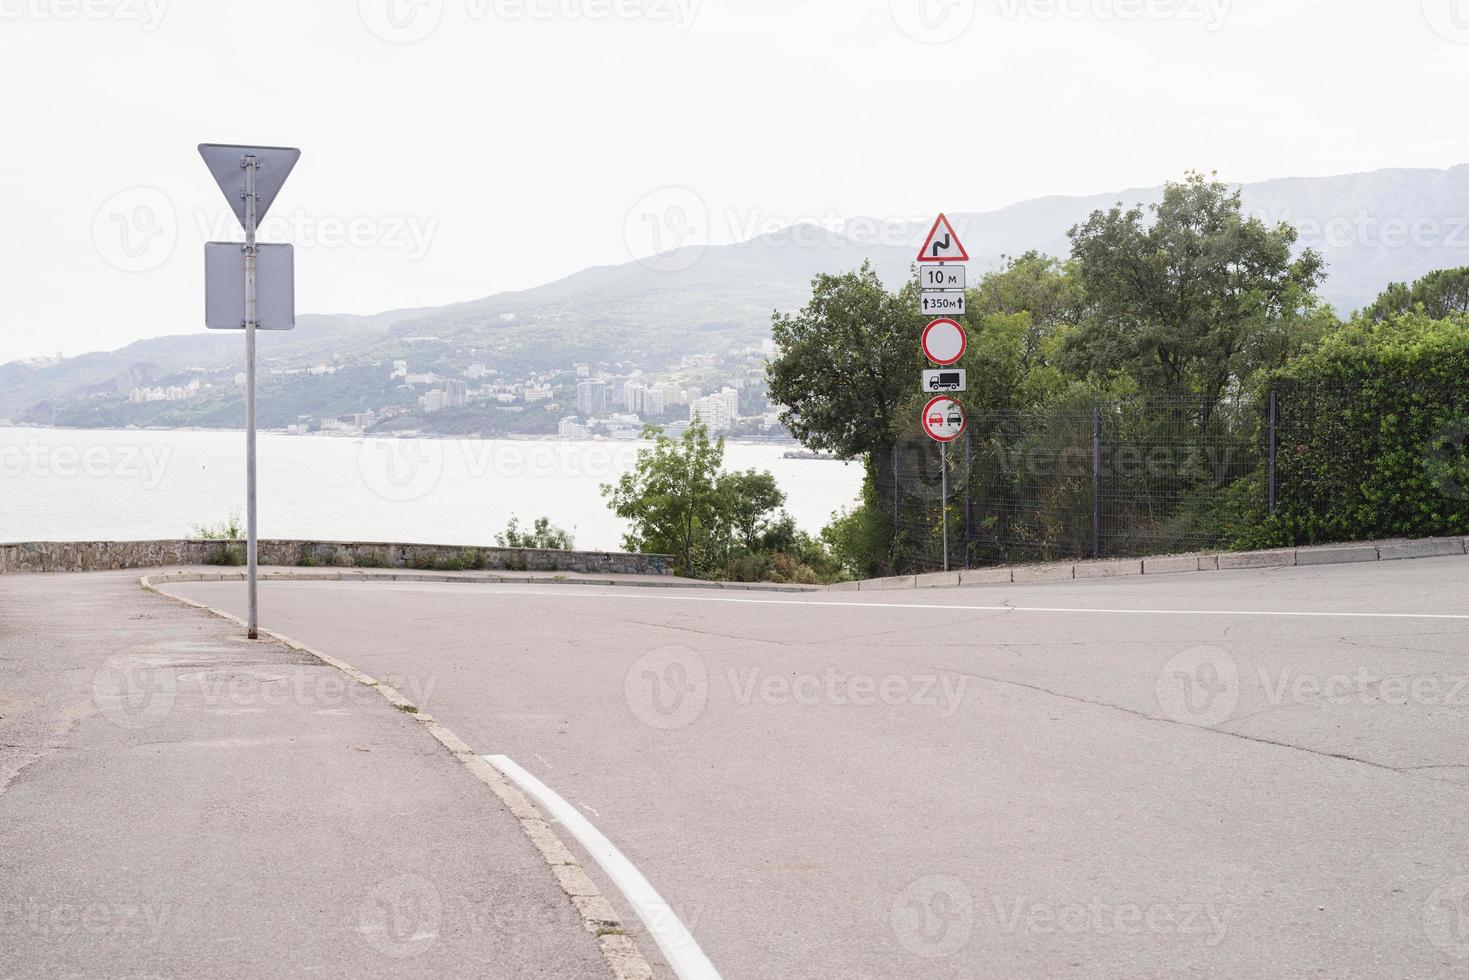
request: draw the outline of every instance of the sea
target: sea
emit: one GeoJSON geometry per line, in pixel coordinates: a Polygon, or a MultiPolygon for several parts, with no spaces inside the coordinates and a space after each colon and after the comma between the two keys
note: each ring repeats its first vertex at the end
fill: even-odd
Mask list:
{"type": "MultiPolygon", "coordinates": [[[[525,527],[542,515],[573,533],[575,547],[586,550],[621,550],[626,526],[609,509],[600,489],[633,468],[641,442],[543,439],[463,440],[262,433],[258,436],[259,534],[266,538],[490,545],[513,516],[525,527]]],[[[243,431],[72,429],[0,427],[0,541],[133,540],[186,537],[199,525],[216,525],[245,510],[245,439],[243,431]]],[[[816,533],[836,510],[856,503],[863,475],[860,463],[782,457],[793,444],[727,443],[723,468],[770,470],[787,499],[786,508],[803,530],[816,533]]]]}

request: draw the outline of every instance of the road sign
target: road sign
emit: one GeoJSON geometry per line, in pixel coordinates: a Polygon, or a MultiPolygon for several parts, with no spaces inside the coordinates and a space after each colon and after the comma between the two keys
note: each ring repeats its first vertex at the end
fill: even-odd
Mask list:
{"type": "Polygon", "coordinates": [[[935,222],[920,251],[917,261],[926,263],[937,262],[960,262],[969,260],[968,254],[945,215],[941,213],[935,222]]]}
{"type": "Polygon", "coordinates": [[[247,155],[255,157],[256,165],[254,193],[256,198],[255,221],[257,225],[264,217],[299,158],[301,152],[298,148],[248,146],[220,144],[200,144],[197,149],[243,227],[246,223],[245,178],[244,160],[247,155]]]}
{"type": "Polygon", "coordinates": [[[947,396],[938,396],[926,402],[921,417],[921,425],[926,435],[939,443],[951,443],[965,431],[967,423],[962,404],[947,396]]]}
{"type": "Polygon", "coordinates": [[[964,290],[966,286],[966,267],[962,265],[933,265],[919,268],[919,285],[924,291],[941,290],[964,290]]]}
{"type": "Polygon", "coordinates": [[[923,333],[921,343],[923,352],[930,361],[939,366],[951,365],[961,359],[967,347],[967,336],[962,326],[954,320],[947,318],[939,318],[928,324],[923,333]]]}
{"type": "Polygon", "coordinates": [[[921,292],[920,309],[924,314],[933,316],[940,315],[956,316],[965,314],[966,306],[966,298],[964,292],[930,291],[921,292]]]}
{"type": "Polygon", "coordinates": [[[922,370],[922,386],[924,391],[933,392],[941,391],[954,392],[962,392],[967,390],[967,370],[950,368],[938,370],[922,370]]]}
{"type": "MultiPolygon", "coordinates": [[[[206,326],[211,329],[244,329],[246,325],[245,253],[243,244],[231,242],[207,242],[206,247],[206,326]]],[[[256,278],[257,282],[256,327],[263,330],[289,330],[294,328],[294,277],[293,246],[289,244],[258,244],[256,278]]]]}
{"type": "MultiPolygon", "coordinates": [[[[259,303],[259,274],[267,270],[266,298],[272,322],[284,317],[294,326],[293,275],[282,280],[277,259],[262,256],[273,248],[263,248],[256,242],[257,227],[300,157],[299,148],[213,144],[199,144],[198,151],[244,229],[245,242],[237,246],[242,263],[240,288],[245,342],[246,512],[246,561],[247,567],[246,638],[258,639],[257,571],[258,567],[256,432],[256,333],[264,319],[259,303]],[[286,293],[283,282],[290,282],[290,302],[285,312],[275,308],[286,293]]],[[[227,250],[214,247],[227,243],[210,243],[206,248],[206,321],[212,327],[209,297],[211,281],[221,309],[216,313],[226,320],[234,315],[234,259],[227,250]],[[210,276],[211,252],[221,271],[210,276]]]]}

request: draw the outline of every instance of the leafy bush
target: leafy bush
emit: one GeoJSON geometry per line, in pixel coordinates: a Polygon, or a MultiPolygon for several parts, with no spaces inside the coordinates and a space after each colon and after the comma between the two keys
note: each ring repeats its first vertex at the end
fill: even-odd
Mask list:
{"type": "Polygon", "coordinates": [[[723,580],[735,582],[761,582],[807,584],[821,584],[826,579],[797,556],[778,552],[756,552],[739,556],[728,561],[723,570],[723,580]]]}
{"type": "Polygon", "coordinates": [[[551,524],[548,517],[536,518],[530,531],[521,530],[518,517],[511,517],[504,531],[496,534],[496,542],[499,547],[523,549],[570,550],[574,547],[571,533],[551,524]]]}
{"type": "Polygon", "coordinates": [[[232,509],[226,519],[216,524],[208,525],[194,524],[190,526],[189,536],[194,539],[201,540],[215,540],[238,541],[245,537],[245,531],[239,511],[232,509]]]}
{"type": "Polygon", "coordinates": [[[1276,514],[1241,539],[1250,543],[1307,544],[1389,537],[1409,537],[1469,533],[1469,315],[1434,320],[1418,310],[1373,322],[1362,318],[1326,338],[1318,349],[1294,361],[1274,378],[1282,405],[1277,466],[1280,505],[1276,514]]]}
{"type": "Polygon", "coordinates": [[[237,543],[244,539],[245,531],[238,510],[232,510],[226,519],[216,524],[209,525],[191,524],[188,537],[194,540],[228,542],[208,551],[203,560],[206,564],[221,566],[239,566],[245,563],[245,550],[237,543]]]}
{"type": "Polygon", "coordinates": [[[855,507],[833,513],[831,520],[821,531],[820,539],[840,577],[861,578],[881,576],[888,571],[892,544],[891,520],[878,506],[873,482],[869,476],[863,483],[861,499],[855,507]]]}
{"type": "Polygon", "coordinates": [[[211,550],[204,558],[205,564],[221,566],[239,566],[245,563],[245,551],[240,545],[231,543],[222,545],[211,550]]]}

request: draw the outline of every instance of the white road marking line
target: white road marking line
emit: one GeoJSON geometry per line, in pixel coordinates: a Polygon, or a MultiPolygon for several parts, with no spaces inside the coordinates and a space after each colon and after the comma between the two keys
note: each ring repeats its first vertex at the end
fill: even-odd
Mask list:
{"type": "Polygon", "coordinates": [[[1186,616],[1249,616],[1274,617],[1416,619],[1437,620],[1469,620],[1469,614],[1250,610],[1190,610],[1015,606],[816,600],[785,600],[730,597],[577,592],[563,587],[555,591],[492,589],[493,594],[664,601],[711,602],[780,605],[795,607],[820,606],[855,608],[907,609],[931,611],[942,610],[961,612],[984,611],[988,612],[1186,616]]]}
{"type": "Polygon", "coordinates": [[[484,755],[483,759],[493,765],[530,795],[564,827],[592,856],[629,902],[654,938],[666,961],[681,980],[720,980],[720,976],[689,931],[646,879],[605,836],[600,833],[581,813],[535,777],[504,755],[484,755]]]}

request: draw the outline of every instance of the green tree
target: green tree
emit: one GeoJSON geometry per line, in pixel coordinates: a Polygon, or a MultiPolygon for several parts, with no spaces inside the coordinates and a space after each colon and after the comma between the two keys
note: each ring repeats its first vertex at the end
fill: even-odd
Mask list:
{"type": "Polygon", "coordinates": [[[1074,262],[1065,262],[1037,251],[1029,251],[1018,257],[1007,257],[1004,270],[986,273],[970,295],[970,314],[979,317],[1028,315],[1023,358],[1026,366],[1042,358],[1044,341],[1078,325],[1087,311],[1085,294],[1074,262]]]}
{"type": "Polygon", "coordinates": [[[892,448],[895,415],[913,391],[921,321],[911,289],[890,294],[868,262],[860,270],[840,275],[818,275],[813,279],[811,301],[796,314],[773,316],[773,335],[778,352],[767,368],[771,400],[782,405],[781,421],[808,448],[831,451],[846,460],[868,453],[882,456],[892,448]]]}
{"type": "Polygon", "coordinates": [[[721,510],[727,517],[736,543],[752,553],[760,548],[762,536],[770,529],[769,515],[785,504],[786,496],[780,491],[772,474],[752,469],[721,473],[716,483],[716,491],[721,498],[721,510]]]}
{"type": "Polygon", "coordinates": [[[1166,184],[1162,203],[1148,209],[1116,207],[1098,212],[1071,230],[1072,251],[1089,310],[1068,343],[1069,365],[1077,373],[1103,376],[1128,373],[1144,392],[1191,400],[1201,422],[1207,422],[1230,387],[1307,345],[1315,321],[1304,315],[1315,307],[1314,290],[1324,276],[1322,258],[1310,248],[1293,257],[1298,233],[1286,223],[1271,227],[1243,213],[1239,192],[1199,173],[1190,173],[1184,182],[1166,184]]]}
{"type": "Polygon", "coordinates": [[[709,566],[721,529],[729,527],[727,496],[718,483],[724,450],[724,440],[711,441],[706,427],[696,419],[677,442],[662,433],[661,427],[648,427],[644,434],[653,440],[652,448],[639,449],[634,468],[621,476],[617,483],[600,487],[615,514],[631,523],[631,529],[624,537],[624,545],[629,551],[673,554],[680,572],[694,577],[709,566]]]}
{"type": "MultiPolygon", "coordinates": [[[[818,275],[813,279],[811,300],[797,314],[773,316],[773,334],[778,353],[768,366],[769,398],[782,406],[781,420],[807,448],[831,451],[845,460],[864,456],[868,479],[876,488],[867,506],[893,499],[894,481],[891,464],[900,433],[913,424],[916,381],[923,362],[917,345],[923,323],[918,304],[916,280],[895,293],[888,291],[868,262],[858,270],[840,275],[818,275]]],[[[871,527],[885,522],[885,544],[868,555],[873,570],[882,568],[891,544],[891,517],[880,523],[876,511],[866,519],[871,527]]]]}
{"type": "Polygon", "coordinates": [[[1430,319],[1442,320],[1456,313],[1469,312],[1469,266],[1432,272],[1412,284],[1392,283],[1363,314],[1367,319],[1379,322],[1397,314],[1407,313],[1421,305],[1430,319]]]}

